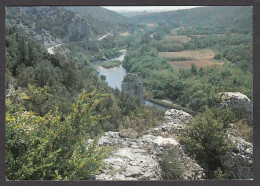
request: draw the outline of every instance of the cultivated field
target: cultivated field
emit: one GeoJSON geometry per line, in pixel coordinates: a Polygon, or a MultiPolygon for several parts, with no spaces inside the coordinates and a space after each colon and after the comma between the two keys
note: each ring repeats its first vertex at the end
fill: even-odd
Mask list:
{"type": "Polygon", "coordinates": [[[165,38],[165,40],[170,41],[177,41],[185,43],[186,43],[190,41],[192,39],[184,35],[167,35],[165,38]]]}
{"type": "Polygon", "coordinates": [[[205,35],[189,35],[193,37],[198,37],[199,38],[205,36],[224,36],[226,34],[209,34],[205,35]]]}
{"type": "Polygon", "coordinates": [[[191,61],[169,61],[168,63],[175,68],[184,68],[186,69],[191,68],[192,63],[198,68],[211,66],[214,65],[221,65],[224,63],[220,62],[214,62],[210,60],[195,60],[191,61]]]}
{"type": "Polygon", "coordinates": [[[215,54],[214,53],[212,50],[191,50],[193,51],[187,50],[189,51],[173,52],[159,52],[159,56],[171,61],[176,61],[193,60],[204,60],[213,59],[215,54]]]}

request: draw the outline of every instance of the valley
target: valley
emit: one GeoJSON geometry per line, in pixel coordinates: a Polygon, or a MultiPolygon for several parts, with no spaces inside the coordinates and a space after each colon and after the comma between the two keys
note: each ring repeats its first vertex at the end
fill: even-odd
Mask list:
{"type": "Polygon", "coordinates": [[[252,11],[250,7],[203,7],[165,12],[134,14],[128,17],[101,7],[35,7],[8,7],[6,11],[6,137],[7,141],[6,174],[9,180],[179,180],[235,179],[252,179],[253,173],[252,153],[253,131],[253,64],[252,11]]]}

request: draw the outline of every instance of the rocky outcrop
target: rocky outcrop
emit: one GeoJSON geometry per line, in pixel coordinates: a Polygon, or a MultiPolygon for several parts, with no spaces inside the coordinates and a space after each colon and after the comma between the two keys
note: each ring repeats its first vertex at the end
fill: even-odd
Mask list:
{"type": "MultiPolygon", "coordinates": [[[[192,121],[193,117],[189,114],[183,111],[174,109],[171,109],[166,111],[164,118],[165,120],[162,125],[147,130],[143,136],[136,138],[139,135],[134,135],[130,138],[126,137],[129,129],[122,130],[122,132],[106,132],[104,136],[101,137],[98,143],[99,146],[110,146],[113,150],[110,156],[105,159],[104,160],[105,167],[101,170],[100,174],[95,176],[95,180],[162,180],[163,173],[160,164],[161,163],[160,159],[161,155],[175,152],[179,162],[184,171],[182,175],[183,180],[200,180],[205,178],[204,169],[193,159],[188,156],[185,151],[185,147],[179,143],[179,139],[180,131],[184,130],[192,121]]],[[[240,137],[236,137],[235,126],[231,123],[232,129],[228,134],[234,145],[233,151],[220,156],[221,165],[224,170],[229,173],[232,179],[252,179],[253,175],[253,145],[240,137]]]]}
{"type": "Polygon", "coordinates": [[[222,156],[220,156],[220,159],[222,166],[223,169],[230,173],[232,178],[235,179],[252,179],[253,177],[253,145],[242,138],[240,137],[233,136],[233,134],[229,134],[229,136],[234,145],[233,147],[233,151],[229,152],[222,156]]]}
{"type": "Polygon", "coordinates": [[[146,134],[159,135],[166,137],[173,137],[178,139],[178,134],[179,134],[181,130],[185,129],[185,128],[193,119],[193,117],[189,114],[181,110],[173,109],[171,109],[166,111],[164,117],[164,121],[162,125],[147,130],[146,134]]]}
{"type": "Polygon", "coordinates": [[[148,130],[144,136],[136,139],[124,138],[125,135],[118,132],[106,132],[105,135],[100,138],[98,145],[103,146],[108,145],[114,149],[112,155],[104,159],[105,168],[101,170],[100,174],[96,176],[96,180],[162,180],[162,171],[160,167],[160,155],[168,153],[172,151],[176,152],[181,157],[179,161],[184,170],[182,177],[186,180],[204,179],[204,174],[203,169],[192,159],[184,153],[183,148],[177,140],[177,136],[171,135],[172,131],[186,128],[184,127],[193,117],[182,111],[171,109],[165,113],[165,122],[161,126],[148,130]]]}
{"type": "Polygon", "coordinates": [[[91,27],[86,19],[83,19],[78,13],[77,16],[73,18],[71,23],[68,26],[68,33],[63,40],[72,41],[74,42],[79,41],[88,41],[94,35],[92,31],[91,27]]]}
{"type": "Polygon", "coordinates": [[[221,107],[224,108],[228,108],[232,109],[236,116],[236,117],[240,119],[245,118],[249,121],[248,122],[252,124],[253,120],[253,104],[251,100],[245,95],[239,92],[226,92],[222,97],[223,102],[222,100],[221,107]]]}
{"type": "Polygon", "coordinates": [[[121,85],[121,90],[130,94],[136,97],[140,100],[141,103],[144,103],[144,90],[143,85],[142,78],[135,74],[128,73],[125,77],[121,85]]]}

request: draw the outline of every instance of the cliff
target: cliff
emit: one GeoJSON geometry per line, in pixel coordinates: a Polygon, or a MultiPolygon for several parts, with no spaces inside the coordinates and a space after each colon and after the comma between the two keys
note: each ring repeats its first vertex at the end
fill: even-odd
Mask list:
{"type": "Polygon", "coordinates": [[[121,85],[121,90],[124,92],[126,92],[136,97],[140,100],[140,102],[144,104],[144,91],[142,78],[135,74],[128,73],[125,77],[121,85]]]}

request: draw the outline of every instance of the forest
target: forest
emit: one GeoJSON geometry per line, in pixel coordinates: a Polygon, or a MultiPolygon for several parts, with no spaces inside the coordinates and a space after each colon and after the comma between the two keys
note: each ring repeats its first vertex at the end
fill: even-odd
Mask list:
{"type": "MultiPolygon", "coordinates": [[[[205,179],[233,179],[230,172],[223,169],[219,156],[232,151],[234,145],[227,134],[232,129],[231,122],[238,128],[237,135],[252,143],[253,139],[252,125],[245,119],[240,118],[230,109],[220,109],[221,95],[226,92],[240,92],[253,101],[253,57],[252,12],[251,7],[206,7],[168,12],[139,15],[128,18],[100,7],[93,9],[50,7],[8,7],[6,17],[5,39],[6,50],[5,54],[6,124],[6,175],[9,180],[94,180],[104,167],[103,160],[112,155],[114,148],[107,146],[98,146],[99,138],[107,131],[126,132],[125,137],[136,139],[145,135],[146,131],[163,123],[165,111],[141,103],[137,96],[110,87],[104,75],[98,73],[95,66],[99,62],[106,69],[122,67],[129,73],[136,74],[142,78],[145,100],[162,106],[168,109],[182,110],[192,115],[194,119],[187,128],[180,133],[180,144],[185,146],[187,154],[196,160],[205,171],[205,179]],[[105,63],[101,61],[120,56],[122,48],[128,50],[122,61],[115,60],[105,63]],[[58,44],[63,45],[55,49],[55,54],[50,54],[47,49],[58,44]],[[93,47],[87,44],[91,41],[101,41],[93,47]],[[106,15],[105,20],[99,14],[106,15]]],[[[177,154],[173,152],[160,157],[163,179],[182,179],[177,154]],[[169,162],[175,162],[172,166],[169,162]]]]}

